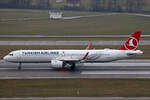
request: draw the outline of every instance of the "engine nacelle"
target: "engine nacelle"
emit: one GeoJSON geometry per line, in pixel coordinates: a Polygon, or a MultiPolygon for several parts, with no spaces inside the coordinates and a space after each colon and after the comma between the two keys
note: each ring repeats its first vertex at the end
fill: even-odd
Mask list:
{"type": "Polygon", "coordinates": [[[51,63],[52,67],[57,68],[63,68],[63,61],[56,60],[52,60],[51,63]]]}
{"type": "Polygon", "coordinates": [[[76,63],[70,62],[65,62],[57,60],[52,60],[51,62],[51,66],[54,68],[59,68],[57,69],[62,68],[73,70],[74,70],[76,65],[74,64],[76,63]]]}

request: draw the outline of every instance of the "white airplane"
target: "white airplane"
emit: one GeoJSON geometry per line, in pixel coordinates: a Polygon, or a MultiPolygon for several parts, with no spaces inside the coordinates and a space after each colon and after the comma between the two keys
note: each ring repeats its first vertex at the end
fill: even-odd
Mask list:
{"type": "Polygon", "coordinates": [[[3,58],[6,62],[19,63],[18,69],[20,70],[22,65],[22,63],[50,63],[53,68],[66,68],[72,70],[74,70],[76,66],[77,63],[85,63],[89,62],[92,63],[109,62],[118,60],[125,59],[135,56],[143,54],[144,53],[140,50],[137,50],[138,45],[141,33],[141,31],[136,31],[136,32],[132,34],[132,35],[124,44],[121,48],[117,49],[111,49],[95,50],[91,50],[92,43],[84,50],[21,50],[13,51],[3,58]]]}

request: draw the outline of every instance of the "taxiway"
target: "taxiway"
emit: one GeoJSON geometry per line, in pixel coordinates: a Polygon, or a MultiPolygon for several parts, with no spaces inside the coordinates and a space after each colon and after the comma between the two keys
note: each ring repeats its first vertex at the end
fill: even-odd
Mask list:
{"type": "MultiPolygon", "coordinates": [[[[89,41],[68,41],[70,42],[66,41],[0,41],[0,45],[14,45],[18,46],[21,45],[27,45],[27,46],[32,45],[36,45],[40,46],[38,45],[43,46],[51,46],[56,45],[54,46],[65,45],[71,46],[75,45],[84,46],[89,44],[89,41]]],[[[123,45],[125,41],[93,41],[93,43],[92,41],[93,45],[99,45],[97,46],[102,45],[123,45]]],[[[150,41],[148,40],[142,40],[144,41],[140,41],[140,45],[150,45],[150,41]]]]}
{"type": "MultiPolygon", "coordinates": [[[[35,38],[127,38],[131,35],[119,35],[115,34],[117,35],[113,34],[115,35],[0,35],[0,38],[32,38],[30,37],[35,38]]],[[[141,37],[150,37],[150,35],[141,35],[141,37]]]]}

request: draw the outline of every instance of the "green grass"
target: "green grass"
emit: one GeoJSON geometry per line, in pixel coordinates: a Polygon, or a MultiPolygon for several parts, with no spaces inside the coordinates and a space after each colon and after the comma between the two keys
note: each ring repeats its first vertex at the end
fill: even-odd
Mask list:
{"type": "MultiPolygon", "coordinates": [[[[70,20],[54,20],[42,19],[34,20],[22,21],[24,20],[18,21],[0,21],[0,34],[6,35],[7,34],[17,34],[21,35],[25,34],[28,35],[32,34],[49,35],[90,35],[109,34],[129,34],[135,31],[136,30],[141,30],[145,33],[143,34],[149,34],[150,32],[150,27],[149,29],[150,23],[150,18],[137,16],[116,14],[118,15],[103,16],[97,17],[85,18],[70,20]]],[[[47,11],[27,10],[26,10],[21,13],[15,10],[12,10],[13,19],[13,17],[19,18],[26,17],[36,18],[43,17],[47,16],[47,11]]],[[[2,10],[0,13],[0,19],[10,17],[11,15],[2,10]]],[[[85,12],[77,12],[77,15],[85,15],[85,12]]],[[[73,15],[73,12],[66,12],[64,12],[69,14],[67,15],[73,15]]]]}
{"type": "Polygon", "coordinates": [[[76,16],[80,16],[93,15],[99,15],[104,14],[106,13],[95,12],[91,12],[77,11],[64,11],[63,16],[65,17],[76,16]]]}
{"type": "MultiPolygon", "coordinates": [[[[17,50],[44,50],[59,49],[66,49],[64,50],[69,49],[84,49],[87,47],[85,46],[0,46],[0,59],[1,59],[6,55],[12,51],[17,50]]],[[[144,54],[140,56],[134,57],[135,60],[135,58],[138,59],[150,59],[150,55],[149,50],[150,52],[150,47],[148,46],[140,46],[139,49],[145,52],[144,53],[144,54]]],[[[121,47],[119,46],[93,46],[93,48],[98,49],[102,49],[106,48],[117,49],[121,47]]]]}
{"type": "Polygon", "coordinates": [[[131,79],[133,80],[127,79],[38,79],[39,80],[35,79],[31,80],[0,80],[0,97],[150,97],[150,80],[140,79],[131,79]]]}
{"type": "Polygon", "coordinates": [[[146,2],[146,6],[144,6],[143,11],[148,11],[149,13],[150,9],[150,5],[149,7],[150,3],[150,0],[145,0],[146,2]]]}
{"type": "MultiPolygon", "coordinates": [[[[48,18],[49,16],[49,11],[47,10],[37,10],[23,9],[0,9],[0,19],[16,19],[20,18],[18,19],[23,18],[48,18]]],[[[80,16],[91,15],[95,15],[102,14],[104,13],[92,12],[88,12],[80,11],[82,12],[76,11],[64,11],[63,15],[64,17],[69,16],[80,16]]]]}
{"type": "Polygon", "coordinates": [[[0,19],[11,19],[26,18],[35,18],[48,17],[48,11],[46,10],[32,10],[28,9],[30,10],[20,9],[0,9],[0,19]]]}

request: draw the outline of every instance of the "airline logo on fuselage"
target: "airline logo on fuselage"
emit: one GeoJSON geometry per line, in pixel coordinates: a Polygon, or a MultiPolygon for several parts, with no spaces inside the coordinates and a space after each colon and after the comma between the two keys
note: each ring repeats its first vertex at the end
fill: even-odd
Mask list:
{"type": "Polygon", "coordinates": [[[39,51],[41,52],[35,51],[30,51],[26,52],[22,52],[23,55],[58,55],[60,53],[55,51],[48,52],[50,51],[39,51]]]}

